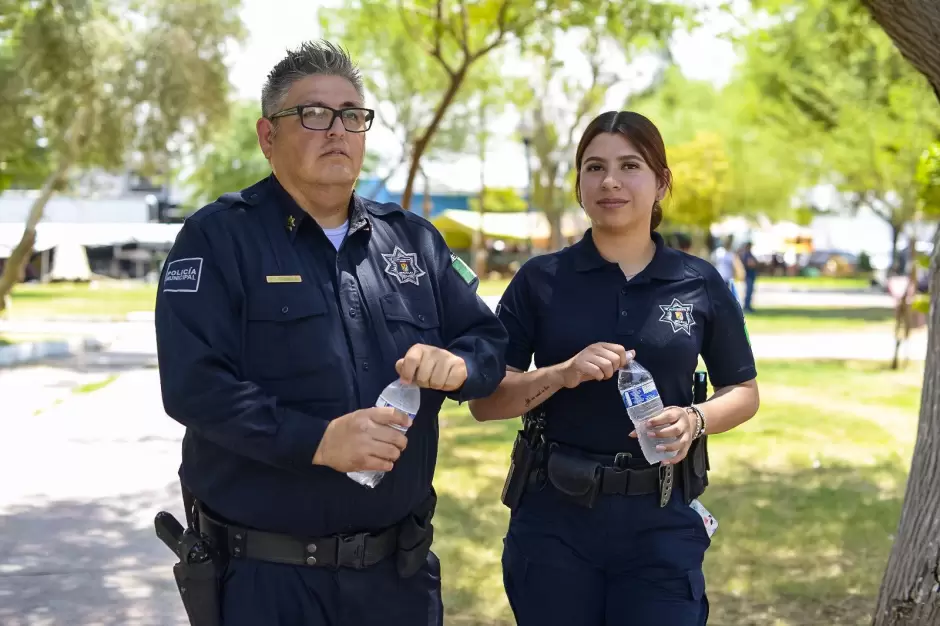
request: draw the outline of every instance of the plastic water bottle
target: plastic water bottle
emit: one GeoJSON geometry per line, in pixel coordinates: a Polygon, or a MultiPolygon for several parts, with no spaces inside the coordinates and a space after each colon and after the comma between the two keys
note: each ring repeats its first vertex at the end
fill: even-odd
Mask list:
{"type": "MultiPolygon", "coordinates": [[[[420,406],[420,389],[414,384],[405,383],[397,378],[382,391],[375,405],[377,407],[389,407],[397,409],[409,416],[410,420],[414,420],[420,406]]],[[[351,478],[362,485],[372,488],[378,485],[386,473],[382,471],[357,471],[346,474],[351,478]]],[[[406,433],[408,429],[394,424],[392,427],[406,433]]]]}
{"type": "Polygon", "coordinates": [[[651,373],[644,367],[634,360],[630,362],[618,372],[618,388],[629,416],[635,427],[641,449],[646,460],[652,465],[675,456],[677,451],[658,451],[655,446],[675,442],[677,438],[654,438],[649,435],[645,422],[661,413],[664,407],[651,373]]]}

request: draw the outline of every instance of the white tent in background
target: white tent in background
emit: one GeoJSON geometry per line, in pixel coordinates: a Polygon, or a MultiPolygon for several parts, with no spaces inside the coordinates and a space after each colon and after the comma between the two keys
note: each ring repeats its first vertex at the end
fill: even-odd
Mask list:
{"type": "Polygon", "coordinates": [[[49,275],[49,279],[53,281],[89,281],[92,275],[85,247],[79,243],[73,242],[62,242],[54,248],[53,261],[49,275]]]}

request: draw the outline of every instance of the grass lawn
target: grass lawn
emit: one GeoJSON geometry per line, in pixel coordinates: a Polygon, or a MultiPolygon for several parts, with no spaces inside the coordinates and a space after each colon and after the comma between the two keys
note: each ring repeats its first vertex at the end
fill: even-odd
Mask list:
{"type": "Polygon", "coordinates": [[[107,281],[98,283],[96,287],[86,284],[37,284],[33,283],[17,285],[12,294],[13,303],[10,318],[16,320],[59,317],[64,318],[80,316],[88,316],[122,318],[128,313],[138,311],[153,311],[156,292],[156,286],[131,282],[107,281]]]}
{"type": "Polygon", "coordinates": [[[771,285],[803,290],[819,290],[852,291],[869,289],[871,285],[869,277],[808,277],[798,276],[794,277],[784,276],[759,276],[757,280],[758,284],[771,285]]]}
{"type": "Polygon", "coordinates": [[[893,332],[895,313],[893,309],[883,308],[872,308],[773,307],[765,308],[758,306],[755,311],[746,315],[748,329],[751,334],[770,333],[787,333],[794,332],[807,333],[872,332],[893,332]]]}
{"type": "MultiPolygon", "coordinates": [[[[753,420],[736,431],[711,439],[711,485],[701,499],[721,524],[706,558],[706,573],[712,609],[710,623],[727,626],[835,626],[868,624],[899,517],[916,429],[922,372],[919,368],[890,373],[879,363],[825,362],[761,362],[759,368],[763,408],[753,420]]],[[[446,623],[458,625],[508,625],[513,624],[502,586],[500,557],[509,511],[498,501],[518,420],[477,425],[464,409],[450,402],[442,416],[440,457],[435,482],[440,498],[436,522],[435,551],[442,557],[446,623]]]]}

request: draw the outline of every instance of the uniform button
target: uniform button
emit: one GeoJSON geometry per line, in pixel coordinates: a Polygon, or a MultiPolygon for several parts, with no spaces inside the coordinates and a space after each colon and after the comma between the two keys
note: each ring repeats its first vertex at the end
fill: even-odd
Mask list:
{"type": "Polygon", "coordinates": [[[419,321],[423,322],[425,321],[425,317],[423,314],[419,314],[417,317],[419,321]]]}
{"type": "Polygon", "coordinates": [[[368,361],[364,361],[362,364],[362,368],[364,371],[368,371],[369,367],[369,365],[368,361]]]}
{"type": "Polygon", "coordinates": [[[307,557],[305,561],[307,565],[312,566],[316,565],[317,561],[317,559],[316,558],[311,556],[312,557],[307,557]]]}
{"type": "Polygon", "coordinates": [[[621,293],[622,295],[626,295],[628,290],[627,291],[627,287],[622,287],[621,289],[621,293]]]}
{"type": "Polygon", "coordinates": [[[307,549],[308,553],[312,554],[316,552],[317,548],[316,544],[312,543],[306,546],[306,551],[307,549]]]}
{"type": "Polygon", "coordinates": [[[286,306],[284,306],[281,310],[281,311],[283,314],[287,314],[289,310],[290,309],[286,306]]]}
{"type": "Polygon", "coordinates": [[[351,317],[355,318],[357,314],[355,310],[356,309],[350,308],[348,311],[350,317],[351,317]]]}
{"type": "Polygon", "coordinates": [[[623,310],[622,310],[620,314],[623,317],[627,317],[628,315],[627,311],[623,310]]]}

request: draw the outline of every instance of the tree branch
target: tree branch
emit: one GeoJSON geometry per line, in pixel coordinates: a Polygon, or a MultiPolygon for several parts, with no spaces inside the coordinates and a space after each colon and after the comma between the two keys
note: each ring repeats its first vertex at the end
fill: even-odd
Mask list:
{"type": "Polygon", "coordinates": [[[590,57],[591,79],[590,85],[582,98],[576,111],[575,118],[568,132],[567,142],[565,147],[566,153],[571,153],[574,143],[574,135],[582,120],[589,110],[595,108],[595,102],[597,99],[596,89],[599,83],[601,59],[598,50],[599,46],[596,46],[590,57]]]}
{"type": "Polygon", "coordinates": [[[465,55],[465,57],[470,55],[469,44],[469,18],[466,6],[466,0],[460,0],[461,26],[461,34],[460,43],[465,55]]]}
{"type": "MultiPolygon", "coordinates": [[[[494,40],[489,44],[485,45],[479,50],[468,57],[468,65],[487,54],[502,44],[508,31],[507,23],[509,6],[512,0],[502,0],[497,17],[497,32],[494,40]]],[[[535,20],[531,17],[529,20],[516,26],[519,31],[523,30],[535,20]]]]}
{"type": "Polygon", "coordinates": [[[416,25],[409,20],[407,16],[407,10],[404,4],[404,0],[399,0],[399,12],[404,26],[407,32],[415,34],[415,41],[432,57],[436,59],[447,74],[452,78],[455,76],[456,72],[446,61],[443,57],[442,47],[443,29],[444,25],[442,20],[443,8],[443,0],[437,0],[436,11],[434,21],[434,42],[433,46],[428,46],[423,43],[423,38],[416,34],[418,29],[416,25]]]}

